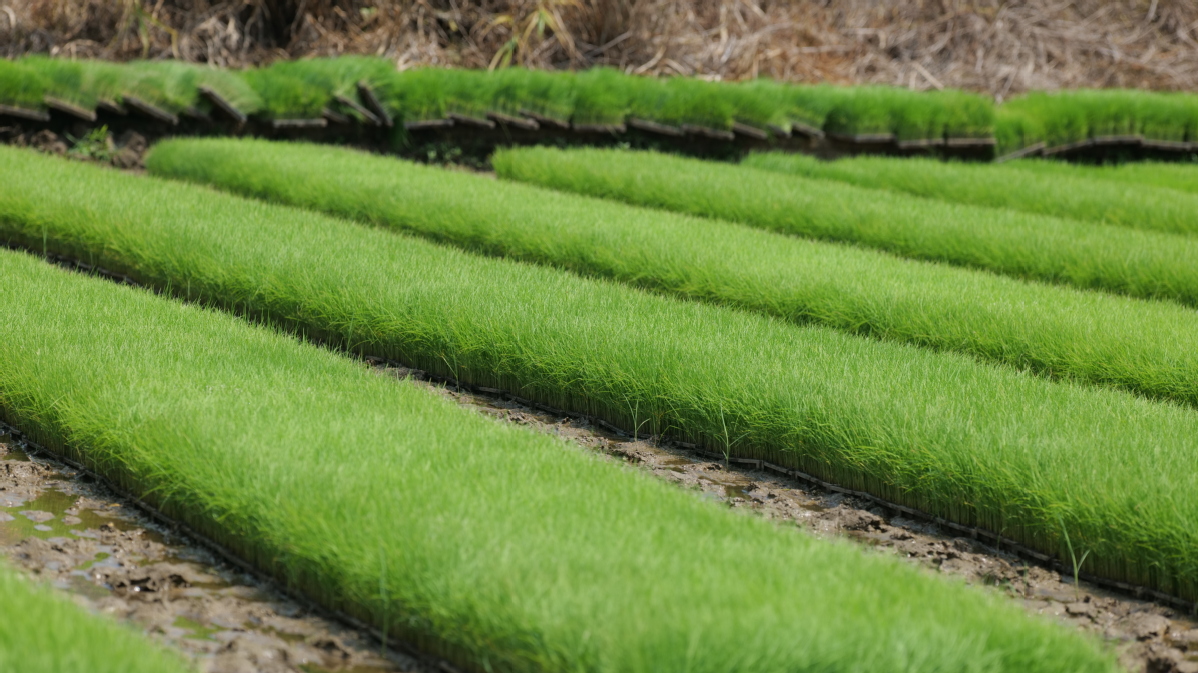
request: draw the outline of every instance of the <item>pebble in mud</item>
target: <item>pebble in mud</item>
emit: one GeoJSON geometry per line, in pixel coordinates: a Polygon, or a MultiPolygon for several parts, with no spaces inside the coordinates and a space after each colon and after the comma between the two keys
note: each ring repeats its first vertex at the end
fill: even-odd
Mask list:
{"type": "Polygon", "coordinates": [[[65,466],[31,457],[19,450],[11,436],[0,434],[0,548],[11,564],[66,591],[87,608],[138,625],[153,636],[194,659],[204,673],[310,673],[342,671],[377,673],[433,670],[413,659],[391,651],[386,659],[379,656],[378,646],[359,634],[313,614],[251,578],[218,563],[208,552],[162,531],[132,509],[65,466]]]}
{"type": "Polygon", "coordinates": [[[1198,673],[1198,624],[1172,608],[1118,594],[1086,583],[1076,586],[1069,577],[970,539],[944,533],[935,525],[897,515],[869,501],[862,501],[767,471],[728,466],[684,449],[631,440],[578,419],[556,416],[495,395],[473,393],[419,380],[420,372],[376,365],[379,372],[404,378],[412,375],[415,382],[493,418],[529,426],[641,469],[731,507],[802,527],[818,536],[848,538],[886,553],[892,553],[936,572],[960,577],[969,583],[990,586],[1019,602],[1031,612],[1106,639],[1116,650],[1125,669],[1139,673],[1198,673]]]}

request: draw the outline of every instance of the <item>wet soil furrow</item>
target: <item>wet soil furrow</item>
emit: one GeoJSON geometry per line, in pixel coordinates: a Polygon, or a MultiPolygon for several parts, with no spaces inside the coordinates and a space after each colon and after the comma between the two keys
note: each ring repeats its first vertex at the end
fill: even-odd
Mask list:
{"type": "Polygon", "coordinates": [[[213,552],[214,546],[197,543],[172,524],[153,520],[135,500],[117,494],[87,471],[68,464],[22,439],[18,432],[0,422],[0,550],[13,565],[73,595],[76,601],[91,610],[131,623],[196,660],[200,670],[209,673],[315,673],[349,671],[356,673],[423,672],[437,670],[436,662],[422,661],[392,649],[383,650],[377,640],[363,631],[347,627],[316,609],[213,552]]]}

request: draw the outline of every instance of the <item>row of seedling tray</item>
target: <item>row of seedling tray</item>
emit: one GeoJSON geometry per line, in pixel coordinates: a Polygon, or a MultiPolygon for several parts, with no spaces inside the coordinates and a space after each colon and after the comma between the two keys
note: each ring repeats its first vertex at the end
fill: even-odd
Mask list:
{"type": "Polygon", "coordinates": [[[1105,143],[1188,153],[1198,144],[1198,96],[1113,90],[1030,94],[999,106],[976,94],[953,90],[922,92],[883,86],[793,85],[763,79],[729,84],[682,77],[664,79],[629,75],[603,67],[580,72],[549,72],[512,68],[493,71],[438,69],[397,70],[387,59],[348,57],[279,62],[264,68],[233,71],[173,61],[141,61],[121,64],[30,56],[16,61],[0,61],[0,115],[48,123],[56,112],[66,119],[88,122],[131,114],[182,131],[190,123],[220,123],[226,132],[300,132],[317,129],[366,130],[376,140],[399,150],[430,134],[498,131],[507,142],[534,142],[557,133],[600,139],[633,134],[667,143],[706,142],[788,146],[802,150],[824,145],[850,151],[909,152],[967,152],[983,158],[1016,154],[1067,152],[1105,143]]]}

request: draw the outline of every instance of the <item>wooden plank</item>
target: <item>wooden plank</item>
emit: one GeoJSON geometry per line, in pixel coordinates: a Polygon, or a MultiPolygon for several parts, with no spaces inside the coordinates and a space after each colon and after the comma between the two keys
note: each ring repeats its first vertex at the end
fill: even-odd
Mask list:
{"type": "Polygon", "coordinates": [[[45,111],[15,106],[0,104],[0,115],[45,122],[51,121],[49,113],[45,111]]]}
{"type": "Polygon", "coordinates": [[[1104,135],[1102,136],[1095,136],[1091,138],[1091,144],[1096,145],[1108,146],[1111,145],[1127,145],[1136,146],[1141,145],[1143,141],[1143,137],[1139,135],[1104,135]]]}
{"type": "Polygon", "coordinates": [[[1049,156],[1074,150],[1083,148],[1092,145],[1092,141],[1088,139],[1051,147],[1046,147],[1043,151],[1044,156],[1049,156]]]}
{"type": "Polygon", "coordinates": [[[277,119],[271,120],[272,127],[276,129],[295,128],[322,128],[327,127],[328,121],[323,118],[317,118],[313,119],[277,119]]]}
{"type": "Polygon", "coordinates": [[[946,147],[959,148],[975,148],[992,147],[996,145],[996,139],[992,137],[948,137],[945,141],[946,147]]]}
{"type": "Polygon", "coordinates": [[[779,126],[770,123],[768,126],[769,131],[778,137],[789,138],[793,135],[790,129],[785,129],[779,126]]]}
{"type": "Polygon", "coordinates": [[[211,117],[205,112],[194,106],[188,106],[181,111],[181,114],[190,118],[202,121],[211,121],[211,117]]]}
{"type": "Polygon", "coordinates": [[[673,137],[682,137],[685,133],[679,128],[644,119],[630,117],[627,120],[627,126],[636,129],[647,132],[673,137]]]}
{"type": "Polygon", "coordinates": [[[339,94],[334,97],[336,101],[354,110],[363,116],[371,125],[378,126],[383,126],[382,120],[377,117],[373,112],[357,102],[345,96],[339,94]]]}
{"type": "Polygon", "coordinates": [[[342,125],[349,125],[354,121],[348,116],[327,107],[322,110],[322,116],[331,123],[342,125]]]}
{"type": "Polygon", "coordinates": [[[507,126],[511,126],[525,130],[533,131],[537,130],[541,127],[538,122],[532,119],[517,117],[498,112],[489,112],[488,117],[492,120],[500,124],[507,126]]]}
{"type": "Polygon", "coordinates": [[[627,132],[624,124],[575,124],[570,125],[575,132],[592,133],[604,133],[619,134],[627,132]]]}
{"type": "Polygon", "coordinates": [[[48,95],[43,97],[43,102],[50,108],[70,115],[82,120],[89,122],[95,122],[97,118],[96,114],[94,110],[89,110],[64,100],[63,100],[48,95]]]}
{"type": "Polygon", "coordinates": [[[521,116],[534,120],[541,126],[550,126],[562,129],[570,129],[569,122],[551,118],[539,114],[522,108],[519,112],[521,116]]]}
{"type": "Polygon", "coordinates": [[[134,96],[125,95],[123,98],[124,104],[130,108],[146,116],[174,125],[178,125],[178,117],[174,114],[134,96]]]}
{"type": "Polygon", "coordinates": [[[1142,139],[1141,146],[1145,148],[1162,150],[1177,151],[1190,151],[1193,144],[1188,142],[1150,139],[1142,139]]]}
{"type": "Polygon", "coordinates": [[[495,129],[495,122],[488,119],[480,119],[466,115],[451,112],[446,115],[457,124],[480,127],[480,128],[495,129]]]}
{"type": "Polygon", "coordinates": [[[897,146],[901,149],[914,149],[941,146],[947,144],[944,138],[925,138],[919,139],[901,140],[897,141],[897,146]]]}
{"type": "Polygon", "coordinates": [[[1039,142],[1034,144],[999,157],[995,159],[995,163],[1001,163],[1012,160],[1039,154],[1045,149],[1045,142],[1039,142]]]}
{"type": "Polygon", "coordinates": [[[894,143],[896,139],[894,133],[872,133],[870,134],[858,134],[854,135],[844,134],[829,134],[829,137],[839,141],[862,145],[894,143]]]}
{"type": "Polygon", "coordinates": [[[389,128],[393,127],[394,121],[392,117],[375,93],[366,80],[362,80],[357,83],[359,94],[366,106],[371,110],[382,125],[389,128]]]}
{"type": "Polygon", "coordinates": [[[792,120],[791,125],[792,132],[797,132],[812,138],[824,138],[825,134],[823,130],[810,125],[792,120]]]}
{"type": "Polygon", "coordinates": [[[198,89],[199,93],[209,101],[216,108],[220,110],[239,124],[244,124],[247,120],[247,115],[238,109],[218,93],[214,90],[206,86],[200,86],[198,89]]]}
{"type": "Polygon", "coordinates": [[[127,109],[115,101],[101,99],[97,101],[97,110],[116,115],[123,116],[127,115],[127,109]]]}
{"type": "Polygon", "coordinates": [[[715,129],[697,125],[683,124],[681,128],[685,132],[692,135],[696,135],[719,140],[731,141],[735,140],[735,135],[730,131],[715,129]]]}
{"type": "Polygon", "coordinates": [[[440,128],[445,128],[452,127],[455,122],[451,119],[432,119],[433,120],[410,121],[405,121],[403,124],[405,129],[412,131],[440,128]]]}
{"type": "Polygon", "coordinates": [[[766,130],[750,125],[739,122],[733,122],[732,133],[760,140],[768,140],[771,134],[766,130]]]}

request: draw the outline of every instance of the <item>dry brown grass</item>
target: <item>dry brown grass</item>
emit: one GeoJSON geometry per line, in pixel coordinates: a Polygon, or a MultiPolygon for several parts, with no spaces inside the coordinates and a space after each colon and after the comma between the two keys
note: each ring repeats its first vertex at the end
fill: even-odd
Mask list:
{"type": "Polygon", "coordinates": [[[1198,3],[1193,0],[977,0],[905,0],[897,3],[878,0],[587,0],[403,0],[371,2],[363,0],[0,0],[0,51],[11,56],[31,51],[114,58],[171,57],[233,65],[314,54],[368,53],[392,57],[401,67],[422,64],[484,67],[510,62],[556,68],[609,64],[634,72],[696,75],[727,80],[763,75],[794,81],[882,82],[917,88],[955,86],[989,93],[1000,99],[1023,90],[1083,86],[1118,86],[1160,89],[1198,89],[1198,3]]]}

